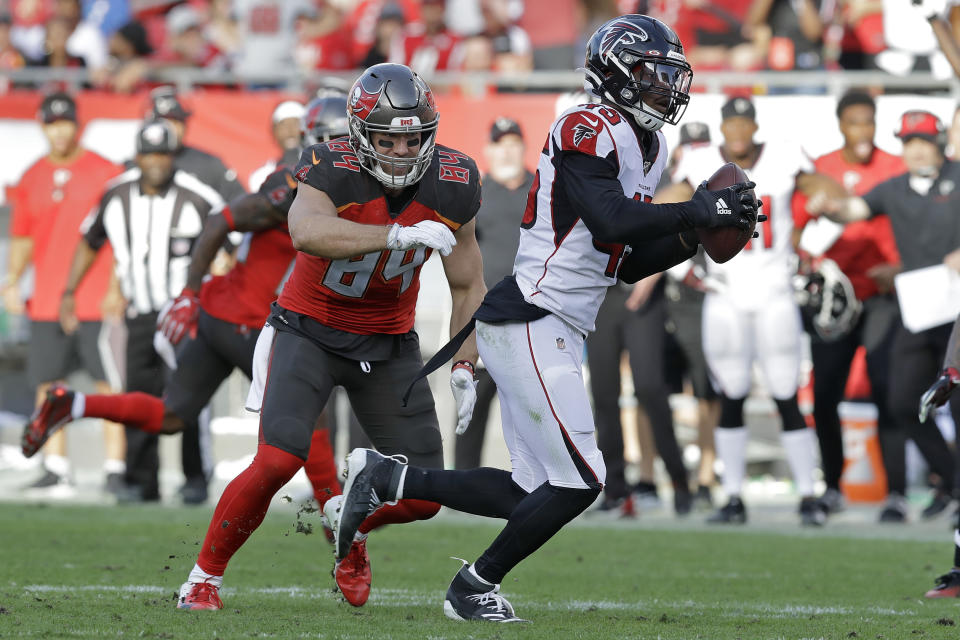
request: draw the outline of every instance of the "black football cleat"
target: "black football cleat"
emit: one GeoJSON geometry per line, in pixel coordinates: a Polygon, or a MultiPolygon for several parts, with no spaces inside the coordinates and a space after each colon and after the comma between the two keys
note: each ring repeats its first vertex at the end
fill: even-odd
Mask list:
{"type": "Polygon", "coordinates": [[[744,504],[739,497],[734,496],[729,499],[727,504],[722,507],[707,519],[707,523],[716,524],[745,524],[747,520],[747,516],[744,504]]]}
{"type": "Polygon", "coordinates": [[[444,605],[444,613],[449,618],[461,621],[473,620],[503,623],[530,622],[517,617],[512,606],[499,592],[500,585],[493,585],[482,582],[470,573],[468,564],[461,560],[464,564],[451,583],[446,594],[444,605]]]}
{"type": "Polygon", "coordinates": [[[335,539],[335,555],[338,560],[343,560],[348,555],[358,528],[366,518],[384,504],[396,500],[406,461],[403,456],[387,457],[371,449],[358,449],[353,450],[347,457],[342,501],[336,511],[324,509],[330,519],[335,539]]]}

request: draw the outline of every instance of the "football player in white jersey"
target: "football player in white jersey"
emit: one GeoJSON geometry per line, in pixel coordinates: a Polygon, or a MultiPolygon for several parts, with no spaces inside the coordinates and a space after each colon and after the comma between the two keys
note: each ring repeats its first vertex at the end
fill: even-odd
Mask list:
{"type": "MultiPolygon", "coordinates": [[[[491,290],[469,324],[424,369],[448,359],[475,324],[481,357],[499,389],[505,439],[510,449],[512,472],[487,468],[453,471],[420,469],[369,450],[356,449],[348,456],[346,483],[340,511],[326,510],[338,538],[352,539],[359,523],[382,503],[400,498],[430,500],[458,510],[508,520],[504,530],[474,564],[465,563],[448,588],[443,610],[450,618],[510,622],[519,620],[498,587],[507,573],[597,499],[605,478],[605,466],[595,440],[593,418],[581,370],[584,336],[591,331],[606,289],[621,279],[630,283],[689,258],[696,251],[698,227],[729,226],[744,228],[759,218],[750,181],[712,192],[703,184],[688,202],[659,205],[650,203],[668,154],[660,127],[677,123],[685,110],[692,73],[677,35],[667,25],[646,16],[633,14],[607,21],[591,38],[586,49],[586,89],[601,98],[601,103],[575,106],[562,113],[553,125],[541,157],[521,225],[520,244],[513,273],[491,290]],[[733,203],[733,215],[718,215],[716,203],[722,197],[733,203]]],[[[468,367],[455,362],[455,372],[468,367]]]]}
{"type": "MultiPolygon", "coordinates": [[[[757,128],[753,103],[748,98],[734,97],[721,108],[723,144],[686,151],[673,176],[690,193],[691,185],[709,175],[723,162],[734,161],[759,185],[757,194],[768,219],[758,227],[758,237],[751,240],[740,254],[721,265],[707,258],[708,291],[703,308],[704,353],[722,398],[721,418],[715,433],[716,452],[724,467],[722,484],[729,502],[708,520],[725,523],[744,523],[747,515],[741,497],[748,434],[743,414],[744,401],[750,391],[753,361],[758,361],[767,390],[775,400],[782,420],[782,441],[798,492],[801,496],[800,513],[803,524],[820,525],[826,516],[814,498],[813,475],[817,452],[815,438],[799,411],[796,395],[800,370],[802,322],[790,282],[795,269],[792,240],[793,222],[791,202],[795,189],[812,192],[822,181],[813,174],[813,165],[797,145],[753,142],[757,128]]],[[[682,186],[670,196],[684,197],[682,186]]]]}

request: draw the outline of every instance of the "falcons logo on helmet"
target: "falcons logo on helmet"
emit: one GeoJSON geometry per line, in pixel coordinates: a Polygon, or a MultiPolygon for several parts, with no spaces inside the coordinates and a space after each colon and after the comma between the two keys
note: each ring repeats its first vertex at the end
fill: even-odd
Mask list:
{"type": "Polygon", "coordinates": [[[596,130],[582,123],[577,123],[573,129],[573,144],[578,147],[583,140],[595,137],[597,134],[596,130]]]}
{"type": "Polygon", "coordinates": [[[650,39],[645,30],[627,20],[621,19],[610,24],[603,36],[600,46],[600,52],[601,56],[605,57],[612,54],[614,49],[617,44],[631,45],[640,42],[644,42],[650,39]]]}

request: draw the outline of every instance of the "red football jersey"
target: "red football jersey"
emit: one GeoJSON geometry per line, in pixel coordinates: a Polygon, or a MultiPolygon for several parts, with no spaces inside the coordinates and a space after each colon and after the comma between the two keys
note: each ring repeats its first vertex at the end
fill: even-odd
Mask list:
{"type": "MultiPolygon", "coordinates": [[[[864,300],[878,293],[876,283],[865,274],[871,268],[879,264],[896,263],[900,261],[888,216],[878,216],[873,219],[847,224],[840,236],[823,255],[834,261],[850,280],[858,299],[864,300]]],[[[840,149],[820,157],[813,162],[817,171],[840,181],[851,195],[863,195],[876,185],[891,177],[904,173],[907,169],[900,158],[876,148],[867,164],[847,163],[840,149]]],[[[812,219],[802,206],[794,209],[795,224],[799,230],[812,219]]]]}
{"type": "MultiPolygon", "coordinates": [[[[247,232],[237,252],[237,263],[227,274],[210,279],[203,286],[200,293],[201,306],[213,317],[239,325],[255,328],[261,327],[269,314],[271,304],[276,298],[291,271],[296,253],[285,222],[279,226],[256,232],[247,232]]],[[[275,208],[286,216],[295,196],[298,184],[289,168],[282,165],[268,176],[257,193],[268,199],[275,208]]]]}
{"type": "MultiPolygon", "coordinates": [[[[298,252],[294,269],[279,298],[279,304],[286,309],[310,316],[328,327],[356,334],[404,334],[413,328],[421,267],[432,251],[422,247],[405,251],[384,250],[335,261],[298,252]]],[[[388,225],[396,223],[407,226],[426,220],[441,221],[454,231],[475,216],[480,204],[480,181],[476,165],[471,158],[455,150],[438,145],[434,149],[431,164],[418,184],[414,195],[396,211],[392,211],[381,184],[361,167],[348,142],[342,139],[310,147],[302,153],[296,175],[299,180],[326,193],[337,208],[339,218],[365,224],[388,225]]]]}
{"type": "MultiPolygon", "coordinates": [[[[32,263],[35,270],[34,292],[27,304],[30,319],[37,321],[58,321],[61,295],[65,288],[73,256],[81,237],[80,227],[89,213],[98,203],[107,182],[121,172],[121,168],[92,151],[82,149],[77,157],[65,163],[53,163],[47,157],[41,158],[27,170],[16,187],[8,190],[12,211],[10,235],[16,237],[30,237],[33,241],[32,263]]],[[[113,253],[107,246],[98,256],[78,288],[75,295],[77,318],[82,321],[99,321],[102,315],[100,306],[109,285],[113,263],[113,253]]]]}

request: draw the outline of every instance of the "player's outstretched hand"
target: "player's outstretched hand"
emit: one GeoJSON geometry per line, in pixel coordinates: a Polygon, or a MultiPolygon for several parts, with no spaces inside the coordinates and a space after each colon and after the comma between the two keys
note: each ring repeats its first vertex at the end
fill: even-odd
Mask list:
{"type": "Polygon", "coordinates": [[[200,306],[199,296],[192,289],[185,287],[179,296],[167,307],[162,310],[157,321],[157,328],[173,345],[177,345],[187,334],[192,339],[196,337],[200,306]]]}
{"type": "Polygon", "coordinates": [[[451,230],[441,222],[426,220],[410,226],[393,225],[388,233],[387,248],[393,250],[405,250],[423,246],[429,247],[439,251],[442,256],[448,256],[457,242],[451,230]]]}
{"type": "Polygon", "coordinates": [[[696,228],[707,228],[733,226],[743,229],[748,229],[756,223],[767,219],[758,213],[761,204],[752,191],[756,184],[750,181],[736,184],[719,190],[712,191],[707,188],[707,182],[705,181],[699,185],[692,199],[696,204],[693,222],[696,228]]]}
{"type": "Polygon", "coordinates": [[[942,371],[940,376],[928,389],[923,395],[921,399],[919,411],[919,418],[921,423],[925,422],[933,408],[941,406],[945,404],[952,392],[960,383],[960,371],[952,367],[948,367],[942,371]]]}
{"type": "Polygon", "coordinates": [[[477,399],[476,382],[471,372],[466,367],[457,367],[451,372],[450,382],[457,409],[457,419],[456,434],[461,435],[467,430],[472,416],[477,399]]]}

